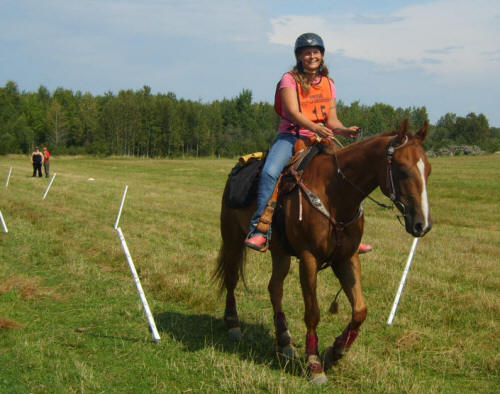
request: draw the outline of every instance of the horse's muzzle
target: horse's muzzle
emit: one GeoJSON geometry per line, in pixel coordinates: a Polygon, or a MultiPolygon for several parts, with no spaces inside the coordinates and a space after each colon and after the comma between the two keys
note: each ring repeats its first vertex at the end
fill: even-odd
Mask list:
{"type": "Polygon", "coordinates": [[[405,224],[406,231],[415,237],[422,237],[431,230],[432,226],[432,221],[430,218],[426,221],[418,218],[411,218],[415,220],[408,220],[406,217],[405,224]]]}

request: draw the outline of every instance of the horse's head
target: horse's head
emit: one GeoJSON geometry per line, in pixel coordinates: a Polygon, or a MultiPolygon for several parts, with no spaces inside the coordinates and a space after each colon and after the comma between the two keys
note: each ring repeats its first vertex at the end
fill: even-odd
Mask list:
{"type": "Polygon", "coordinates": [[[389,196],[404,217],[406,231],[416,237],[420,237],[426,234],[432,227],[427,192],[427,180],[431,170],[431,166],[422,147],[422,143],[427,136],[428,128],[427,122],[414,136],[408,130],[408,119],[405,119],[387,147],[387,172],[385,185],[381,185],[382,192],[389,196]]]}

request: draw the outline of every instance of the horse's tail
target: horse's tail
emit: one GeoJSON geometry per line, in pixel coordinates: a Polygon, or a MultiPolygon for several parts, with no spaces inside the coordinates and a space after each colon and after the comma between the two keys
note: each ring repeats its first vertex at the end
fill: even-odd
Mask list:
{"type": "Polygon", "coordinates": [[[228,251],[224,242],[220,248],[217,260],[217,265],[212,277],[214,281],[218,282],[219,286],[219,292],[222,293],[227,287],[235,286],[239,279],[240,276],[241,278],[246,288],[247,288],[244,271],[244,265],[246,252],[244,248],[238,253],[234,253],[237,251],[228,251]]]}
{"type": "Polygon", "coordinates": [[[234,289],[240,277],[241,277],[246,288],[247,286],[244,273],[244,265],[246,253],[244,242],[245,234],[241,233],[234,215],[240,215],[241,211],[228,208],[225,204],[223,199],[221,214],[221,227],[222,243],[218,255],[216,268],[212,276],[213,280],[219,283],[221,293],[225,289],[234,289]]]}

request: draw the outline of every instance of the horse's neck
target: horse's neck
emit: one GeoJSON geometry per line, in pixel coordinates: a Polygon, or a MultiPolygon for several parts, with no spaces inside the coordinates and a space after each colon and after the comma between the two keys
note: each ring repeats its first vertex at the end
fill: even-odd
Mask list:
{"type": "Polygon", "coordinates": [[[387,138],[380,137],[367,140],[351,145],[337,152],[337,162],[339,170],[344,174],[345,178],[340,180],[340,182],[346,190],[351,189],[357,190],[352,195],[352,205],[360,204],[364,198],[370,194],[379,184],[381,177],[381,171],[386,171],[385,160],[385,148],[387,144],[387,138]]]}

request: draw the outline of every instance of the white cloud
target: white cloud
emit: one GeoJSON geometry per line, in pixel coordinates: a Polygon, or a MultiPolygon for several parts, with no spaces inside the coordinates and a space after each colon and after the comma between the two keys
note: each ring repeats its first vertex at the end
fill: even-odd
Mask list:
{"type": "Polygon", "coordinates": [[[351,58],[373,62],[382,68],[401,69],[409,67],[419,67],[430,73],[455,81],[465,77],[487,78],[488,76],[497,75],[500,70],[499,52],[500,48],[500,8],[497,0],[480,0],[472,2],[465,0],[439,0],[416,5],[407,6],[396,10],[388,15],[362,15],[358,14],[340,15],[333,12],[328,16],[322,15],[305,17],[293,15],[281,16],[272,20],[273,30],[269,37],[271,42],[291,47],[296,37],[305,31],[314,31],[322,36],[327,47],[327,51],[351,58]]]}
{"type": "MultiPolygon", "coordinates": [[[[48,18],[47,25],[51,24],[56,20],[58,26],[70,29],[71,25],[76,26],[81,25],[111,34],[119,34],[123,36],[146,35],[156,36],[161,35],[175,35],[207,38],[211,40],[240,41],[248,40],[259,27],[258,22],[261,18],[259,7],[248,1],[240,1],[236,3],[230,0],[219,0],[214,2],[194,0],[101,0],[49,0],[42,3],[33,2],[33,7],[42,9],[48,18]]],[[[38,15],[34,15],[38,23],[41,21],[38,15]]]]}
{"type": "MultiPolygon", "coordinates": [[[[47,0],[43,2],[27,0],[18,6],[11,0],[9,10],[12,14],[0,16],[0,34],[4,42],[18,43],[25,46],[30,45],[34,48],[49,47],[53,50],[68,50],[72,53],[78,48],[92,52],[103,52],[104,47],[112,51],[117,51],[116,42],[121,47],[129,41],[146,40],[158,46],[158,51],[166,51],[170,46],[179,47],[185,39],[196,39],[210,43],[251,43],[259,33],[265,38],[264,31],[269,28],[268,22],[263,16],[264,12],[261,6],[253,4],[250,0],[246,1],[219,0],[214,2],[194,0],[47,0]]],[[[62,51],[61,56],[67,55],[67,51],[62,51]]]]}
{"type": "Polygon", "coordinates": [[[184,72],[189,69],[198,74],[204,73],[206,59],[228,65],[232,55],[229,48],[242,47],[255,50],[267,42],[265,32],[271,29],[263,6],[248,0],[236,2],[229,0],[208,1],[200,0],[49,0],[42,2],[35,0],[6,0],[7,4],[0,14],[0,78],[5,79],[25,80],[30,75],[38,75],[38,83],[49,83],[56,78],[63,84],[69,84],[71,77],[70,87],[87,88],[98,84],[97,79],[105,89],[115,86],[128,87],[133,79],[153,81],[153,75],[158,82],[167,80],[166,73],[184,72]],[[29,68],[32,64],[33,72],[23,72],[13,64],[13,60],[29,68]],[[83,76],[93,80],[85,82],[83,76]]]}
{"type": "Polygon", "coordinates": [[[337,82],[339,96],[346,102],[359,99],[364,103],[383,102],[396,106],[427,105],[434,119],[449,111],[463,115],[472,110],[484,112],[495,125],[500,125],[495,93],[500,90],[500,6],[497,0],[476,0],[469,3],[462,0],[411,0],[426,4],[401,6],[391,12],[375,11],[382,5],[386,10],[389,3],[409,4],[405,1],[364,2],[338,1],[311,0],[307,10],[321,9],[321,14],[305,16],[287,15],[304,11],[304,2],[296,0],[114,0],[3,0],[0,15],[0,85],[9,79],[18,82],[21,89],[36,90],[41,83],[52,90],[58,86],[101,94],[106,91],[141,87],[144,83],[159,91],[172,91],[182,98],[210,100],[234,96],[243,88],[250,88],[257,100],[272,100],[276,81],[293,63],[292,49],[295,38],[305,31],[315,31],[324,37],[329,53],[328,61],[337,82]],[[271,19],[270,14],[282,16],[271,19]]]}

